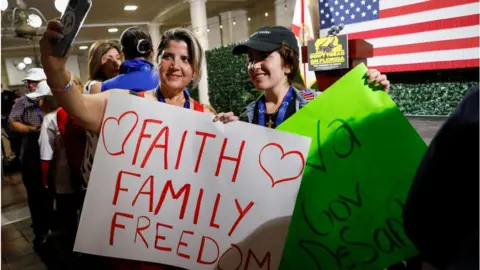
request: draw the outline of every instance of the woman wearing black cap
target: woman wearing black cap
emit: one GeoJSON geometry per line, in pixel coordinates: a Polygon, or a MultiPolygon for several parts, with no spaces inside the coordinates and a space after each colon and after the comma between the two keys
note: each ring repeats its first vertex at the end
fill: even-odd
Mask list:
{"type": "MultiPolygon", "coordinates": [[[[256,101],[248,105],[242,112],[240,116],[240,120],[272,128],[275,128],[292,115],[317,95],[316,91],[310,90],[299,90],[293,86],[293,81],[297,75],[299,63],[299,49],[295,35],[287,28],[280,26],[269,26],[259,28],[250,38],[247,42],[236,46],[233,50],[233,55],[248,54],[248,73],[252,82],[258,90],[263,90],[264,94],[256,101]]],[[[390,84],[385,75],[380,74],[377,70],[371,70],[366,73],[370,82],[381,85],[384,89],[388,91],[390,84]]],[[[221,113],[216,116],[224,122],[227,122],[236,120],[232,113],[221,113]]]]}
{"type": "Polygon", "coordinates": [[[101,89],[102,92],[110,89],[128,89],[137,92],[154,89],[158,86],[159,82],[158,72],[155,69],[154,65],[152,64],[154,56],[153,44],[150,35],[142,29],[137,27],[132,27],[125,30],[120,37],[121,50],[126,60],[120,65],[120,75],[118,76],[103,82],[101,89]]]}

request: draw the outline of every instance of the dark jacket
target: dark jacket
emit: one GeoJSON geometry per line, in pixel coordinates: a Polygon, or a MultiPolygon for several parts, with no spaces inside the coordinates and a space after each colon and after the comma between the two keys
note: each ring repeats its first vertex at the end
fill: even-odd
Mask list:
{"type": "Polygon", "coordinates": [[[440,129],[432,141],[418,169],[409,193],[404,210],[404,228],[407,235],[415,244],[424,260],[439,269],[474,269],[469,266],[452,267],[456,265],[476,263],[476,269],[478,269],[478,257],[479,195],[479,89],[478,85],[472,88],[440,129]]]}

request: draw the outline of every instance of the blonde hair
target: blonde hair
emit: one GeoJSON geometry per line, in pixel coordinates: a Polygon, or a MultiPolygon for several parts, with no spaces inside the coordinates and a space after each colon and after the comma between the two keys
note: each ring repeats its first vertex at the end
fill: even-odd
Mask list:
{"type": "Polygon", "coordinates": [[[168,46],[168,42],[172,40],[180,41],[184,41],[187,45],[189,50],[189,57],[191,60],[193,71],[192,88],[195,88],[198,84],[201,78],[202,74],[201,69],[204,58],[204,51],[198,40],[195,36],[193,32],[188,29],[184,28],[174,28],[168,30],[164,32],[161,38],[160,43],[157,50],[157,62],[160,61],[164,51],[168,46]]]}
{"type": "Polygon", "coordinates": [[[120,54],[121,52],[120,46],[116,43],[111,41],[97,41],[91,45],[88,55],[88,63],[89,73],[88,80],[94,80],[103,81],[107,79],[101,68],[102,66],[102,58],[108,51],[112,49],[116,49],[120,54]]]}

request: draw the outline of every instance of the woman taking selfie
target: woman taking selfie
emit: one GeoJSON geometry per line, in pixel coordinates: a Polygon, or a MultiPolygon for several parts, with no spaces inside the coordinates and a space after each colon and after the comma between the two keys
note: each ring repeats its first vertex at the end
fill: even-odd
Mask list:
{"type": "MultiPolygon", "coordinates": [[[[188,104],[189,109],[213,113],[210,108],[201,104],[189,97],[184,89],[192,80],[195,87],[200,79],[201,63],[204,52],[192,32],[186,29],[176,28],[165,32],[161,39],[158,51],[158,68],[161,84],[157,89],[136,94],[145,98],[183,107],[188,104]]],[[[95,95],[82,95],[79,91],[74,91],[76,86],[71,83],[72,77],[65,64],[69,56],[57,57],[52,54],[52,44],[62,38],[61,32],[63,27],[59,21],[55,20],[49,22],[48,28],[40,42],[42,57],[42,63],[45,67],[48,83],[62,107],[86,129],[98,134],[100,129],[110,91],[126,92],[115,89],[95,95]]]]}
{"type": "MultiPolygon", "coordinates": [[[[157,55],[159,76],[161,83],[155,90],[138,93],[115,89],[94,95],[82,95],[71,82],[72,78],[65,64],[69,54],[64,57],[57,57],[52,54],[52,45],[62,38],[62,25],[58,20],[49,21],[48,27],[40,42],[42,62],[47,76],[47,81],[54,95],[65,110],[78,121],[79,125],[92,132],[99,134],[106,106],[109,100],[109,94],[113,91],[134,94],[149,99],[197,111],[215,114],[211,108],[203,105],[192,99],[184,89],[191,81],[195,87],[201,76],[201,66],[204,53],[198,41],[190,30],[179,28],[168,30],[162,35],[157,55]]],[[[111,259],[113,269],[172,269],[172,267],[155,264],[141,263],[139,262],[111,259]]]]}
{"type": "MultiPolygon", "coordinates": [[[[258,100],[248,105],[241,113],[240,120],[271,128],[275,128],[286,120],[310,101],[318,94],[313,90],[299,90],[293,86],[293,81],[297,75],[299,63],[299,49],[295,35],[287,28],[280,26],[269,26],[259,28],[250,38],[246,43],[243,43],[233,48],[233,55],[248,54],[248,72],[250,79],[257,89],[265,92],[258,100]]],[[[368,81],[374,84],[380,84],[387,92],[390,84],[385,75],[380,74],[377,70],[372,69],[367,72],[368,81]]],[[[217,117],[225,122],[231,121],[235,120],[232,113],[220,113],[217,117]]]]}

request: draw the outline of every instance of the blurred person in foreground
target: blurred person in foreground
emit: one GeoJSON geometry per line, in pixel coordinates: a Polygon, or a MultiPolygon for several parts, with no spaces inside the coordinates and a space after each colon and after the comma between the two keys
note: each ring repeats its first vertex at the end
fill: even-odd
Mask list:
{"type": "Polygon", "coordinates": [[[408,195],[403,216],[405,232],[419,250],[422,259],[439,270],[468,270],[479,269],[479,114],[479,88],[478,84],[470,89],[466,95],[435,136],[421,162],[408,195]]]}

